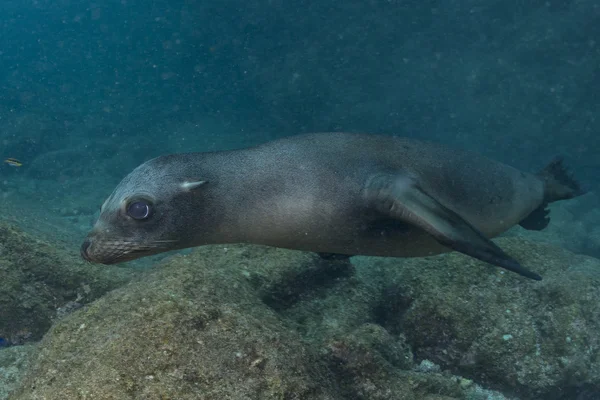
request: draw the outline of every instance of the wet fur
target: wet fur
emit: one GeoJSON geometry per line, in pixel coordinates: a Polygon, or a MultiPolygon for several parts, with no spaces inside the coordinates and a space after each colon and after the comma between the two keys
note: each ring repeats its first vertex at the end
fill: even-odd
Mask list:
{"type": "Polygon", "coordinates": [[[289,137],[247,149],[224,152],[177,154],[159,157],[142,164],[123,180],[104,204],[99,220],[89,236],[89,255],[99,262],[117,262],[169,250],[208,244],[245,242],[326,253],[389,256],[423,256],[449,251],[421,229],[406,223],[390,220],[366,205],[363,190],[370,177],[378,173],[406,174],[415,178],[423,190],[490,238],[516,225],[545,202],[545,183],[541,178],[475,154],[415,140],[386,136],[334,133],[323,133],[289,137]],[[134,196],[145,196],[155,204],[156,214],[148,221],[133,221],[124,216],[124,204],[134,196]],[[130,251],[124,248],[122,257],[103,255],[104,243],[119,241],[130,244],[130,251]],[[194,190],[183,190],[181,184],[200,180],[208,182],[194,190]]]}

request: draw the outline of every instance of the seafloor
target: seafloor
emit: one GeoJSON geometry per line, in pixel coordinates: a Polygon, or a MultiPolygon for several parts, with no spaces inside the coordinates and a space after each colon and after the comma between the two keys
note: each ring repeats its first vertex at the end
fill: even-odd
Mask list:
{"type": "Polygon", "coordinates": [[[596,399],[600,389],[600,260],[593,257],[600,248],[600,212],[596,194],[553,205],[551,227],[541,232],[528,232],[516,227],[497,242],[520,262],[545,276],[542,282],[528,280],[456,253],[418,259],[353,258],[351,262],[322,260],[313,254],[254,246],[209,246],[180,254],[149,258],[120,267],[86,264],[78,256],[78,245],[97,214],[92,199],[100,203],[116,182],[89,182],[89,176],[66,181],[62,190],[18,170],[5,177],[4,199],[0,204],[0,337],[0,399],[26,400],[33,399],[366,399],[596,399]]]}
{"type": "Polygon", "coordinates": [[[272,400],[438,400],[461,399],[600,400],[600,225],[599,170],[600,7],[597,0],[561,1],[333,1],[295,2],[271,0],[260,6],[257,2],[135,1],[99,2],[7,1],[1,2],[0,154],[21,159],[21,168],[0,163],[0,400],[272,400]],[[322,130],[376,132],[432,140],[469,149],[533,172],[560,153],[591,191],[578,199],[553,204],[550,227],[537,233],[515,227],[496,242],[525,266],[545,276],[542,282],[531,281],[456,253],[417,259],[352,258],[350,262],[323,260],[312,254],[253,246],[211,246],[110,267],[83,263],[78,246],[96,218],[101,203],[128,170],[158,153],[230,149],[302,132],[322,130]]]}

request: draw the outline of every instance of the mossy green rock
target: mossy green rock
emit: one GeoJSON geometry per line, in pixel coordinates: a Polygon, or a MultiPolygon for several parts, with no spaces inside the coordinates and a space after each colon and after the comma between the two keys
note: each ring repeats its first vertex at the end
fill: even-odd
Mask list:
{"type": "Polygon", "coordinates": [[[396,260],[359,258],[355,260],[357,270],[370,270],[377,278],[386,277],[385,300],[380,311],[379,322],[392,333],[404,333],[418,361],[428,359],[454,373],[471,378],[481,384],[532,399],[573,399],[585,388],[600,393],[600,277],[600,261],[594,258],[579,256],[552,246],[531,243],[518,239],[501,238],[496,242],[527,267],[541,273],[544,281],[536,282],[485,264],[456,253],[425,259],[396,260]]]}
{"type": "Polygon", "coordinates": [[[67,313],[72,309],[96,299],[105,293],[129,281],[134,273],[129,269],[88,264],[82,261],[76,251],[68,251],[59,249],[24,232],[11,225],[1,222],[0,230],[0,337],[16,344],[40,339],[55,319],[67,313]]]}
{"type": "Polygon", "coordinates": [[[24,345],[5,348],[0,348],[0,400],[6,399],[11,391],[18,387],[24,372],[27,368],[31,360],[31,356],[35,349],[34,345],[24,345]]]}
{"type": "MultiPolygon", "coordinates": [[[[389,334],[380,325],[364,324],[336,338],[329,334],[318,340],[310,335],[310,341],[296,328],[297,322],[282,315],[272,300],[282,293],[295,293],[292,297],[311,297],[306,291],[274,287],[276,280],[283,286],[304,267],[313,268],[306,263],[317,262],[314,255],[255,246],[212,246],[197,250],[191,254],[174,256],[139,280],[111,292],[92,304],[57,322],[41,342],[39,351],[19,390],[13,396],[13,400],[56,399],[193,399],[212,400],[235,399],[366,399],[465,399],[458,378],[445,374],[410,372],[411,362],[410,350],[401,338],[389,334]]],[[[312,290],[313,297],[326,296],[327,289],[312,290]]],[[[313,288],[318,287],[317,280],[312,280],[313,288]]]]}
{"type": "Polygon", "coordinates": [[[600,390],[599,339],[600,261],[544,245],[528,243],[519,239],[502,238],[497,242],[526,266],[544,275],[544,280],[538,283],[455,253],[420,259],[387,259],[356,257],[351,264],[345,261],[324,262],[312,254],[255,246],[207,246],[187,255],[174,256],[137,279],[57,322],[43,340],[13,400],[57,399],[323,399],[342,400],[485,399],[492,395],[480,386],[497,389],[523,399],[570,399],[600,390]]]}
{"type": "Polygon", "coordinates": [[[241,269],[228,266],[231,260],[224,251],[221,258],[194,255],[174,257],[139,281],[110,293],[88,307],[75,313],[56,324],[41,344],[41,350],[17,399],[249,399],[336,399],[328,372],[322,362],[305,346],[297,335],[281,324],[274,312],[262,302],[256,290],[241,269]]]}

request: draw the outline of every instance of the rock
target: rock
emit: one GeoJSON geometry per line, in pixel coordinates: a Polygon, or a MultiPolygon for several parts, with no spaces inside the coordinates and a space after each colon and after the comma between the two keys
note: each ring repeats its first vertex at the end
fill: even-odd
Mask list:
{"type": "Polygon", "coordinates": [[[98,298],[106,292],[124,284],[134,275],[133,271],[122,268],[93,265],[83,262],[77,254],[56,248],[6,223],[0,223],[0,299],[0,338],[4,338],[10,345],[39,340],[48,329],[58,313],[65,315],[69,309],[74,309],[73,303],[85,304],[98,298]]]}
{"type": "MultiPolygon", "coordinates": [[[[314,255],[256,246],[211,246],[199,249],[188,255],[175,255],[137,281],[109,293],[97,301],[57,322],[41,342],[38,354],[13,400],[42,398],[47,399],[137,398],[216,399],[425,399],[434,400],[467,398],[459,379],[448,374],[425,374],[412,371],[412,354],[403,339],[374,324],[362,324],[342,335],[325,330],[323,336],[305,335],[294,319],[283,315],[299,303],[311,304],[307,299],[326,296],[329,289],[351,278],[342,276],[332,279],[319,279],[331,272],[314,255]],[[298,279],[295,289],[290,286],[294,279],[298,279]],[[312,286],[301,289],[307,281],[312,286]]],[[[332,268],[338,271],[350,268],[338,265],[332,268]]]]}
{"type": "MultiPolygon", "coordinates": [[[[338,259],[326,260],[313,253],[300,252],[257,246],[233,246],[225,249],[241,268],[241,272],[252,284],[256,289],[263,302],[285,319],[293,323],[295,328],[308,339],[325,343],[336,336],[343,335],[374,319],[377,311],[375,307],[379,304],[381,282],[365,277],[363,271],[357,271],[348,259],[338,259]]],[[[219,252],[224,251],[217,248],[207,248],[202,251],[219,252]]]]}
{"type": "Polygon", "coordinates": [[[583,387],[600,392],[600,339],[597,333],[600,329],[600,311],[597,306],[600,302],[600,261],[543,244],[535,244],[511,238],[498,239],[499,245],[526,266],[540,273],[545,279],[540,282],[532,281],[456,253],[423,259],[409,259],[405,260],[356,258],[355,262],[357,270],[366,269],[377,275],[377,280],[385,275],[389,294],[384,300],[389,310],[382,312],[379,322],[393,334],[403,334],[414,352],[416,361],[428,360],[448,370],[489,387],[501,388],[525,398],[564,399],[575,398],[583,387]]]}
{"type": "Polygon", "coordinates": [[[186,255],[171,256],[135,282],[115,290],[57,321],[43,340],[13,400],[81,398],[274,399],[388,400],[405,399],[508,399],[507,395],[528,399],[586,399],[600,388],[598,352],[600,261],[543,244],[534,244],[515,238],[501,238],[498,244],[528,267],[544,275],[544,281],[535,282],[456,253],[418,259],[353,258],[351,264],[343,260],[325,261],[313,254],[256,246],[205,246],[186,255]]]}
{"type": "Polygon", "coordinates": [[[23,345],[0,349],[0,400],[4,400],[8,398],[9,393],[17,387],[21,380],[22,375],[28,366],[35,346],[29,345],[23,345]]]}
{"type": "Polygon", "coordinates": [[[297,333],[290,331],[260,299],[252,285],[228,256],[207,258],[196,254],[191,256],[175,256],[168,263],[137,282],[112,292],[83,310],[78,311],[57,323],[42,343],[39,355],[17,399],[114,398],[243,399],[339,399],[330,381],[330,375],[316,354],[302,343],[297,333]]]}

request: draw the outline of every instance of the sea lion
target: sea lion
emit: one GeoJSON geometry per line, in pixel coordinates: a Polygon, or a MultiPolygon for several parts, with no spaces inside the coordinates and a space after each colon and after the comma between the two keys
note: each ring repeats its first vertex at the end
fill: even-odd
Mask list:
{"type": "Polygon", "coordinates": [[[520,223],[528,229],[541,229],[548,224],[547,205],[551,202],[575,197],[583,193],[578,183],[565,173],[560,160],[556,160],[538,174],[529,174],[479,155],[412,139],[378,135],[339,133],[319,133],[292,136],[242,150],[165,155],[145,162],[125,177],[104,203],[98,220],[81,247],[81,255],[90,262],[112,264],[166,251],[208,244],[250,243],[323,253],[401,257],[425,256],[455,250],[536,280],[542,279],[539,275],[524,268],[489,239],[520,223]]]}

